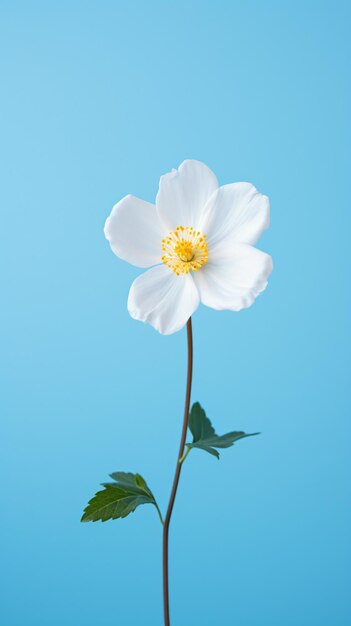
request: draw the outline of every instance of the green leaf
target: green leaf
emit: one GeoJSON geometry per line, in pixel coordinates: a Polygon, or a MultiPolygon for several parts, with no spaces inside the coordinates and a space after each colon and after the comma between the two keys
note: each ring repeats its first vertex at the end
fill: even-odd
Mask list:
{"type": "Polygon", "coordinates": [[[104,489],[96,493],[94,497],[90,500],[84,511],[81,521],[84,522],[101,520],[103,522],[112,519],[123,518],[135,511],[138,506],[142,504],[153,504],[157,509],[162,522],[162,519],[157,504],[153,495],[147,484],[140,474],[136,474],[121,472],[115,472],[110,475],[114,482],[110,483],[103,483],[104,489]]]}
{"type": "Polygon", "coordinates": [[[201,449],[218,458],[220,457],[218,450],[215,448],[227,448],[233,446],[236,441],[243,438],[260,434],[258,433],[247,434],[242,431],[233,431],[220,436],[216,434],[214,429],[210,421],[200,403],[197,402],[193,404],[189,417],[189,428],[193,436],[193,442],[185,444],[188,449],[195,448],[201,449]]]}

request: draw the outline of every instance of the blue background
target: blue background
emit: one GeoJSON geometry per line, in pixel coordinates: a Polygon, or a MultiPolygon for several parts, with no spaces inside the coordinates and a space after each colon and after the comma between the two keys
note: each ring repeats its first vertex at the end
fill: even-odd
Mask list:
{"type": "Polygon", "coordinates": [[[161,528],[153,507],[143,507],[128,519],[104,524],[79,524],[82,509],[111,470],[141,471],[166,509],[180,436],[186,369],[186,331],[165,338],[127,316],[126,301],[130,284],[139,271],[114,257],[103,235],[103,224],[113,204],[128,192],[153,202],[160,176],[189,157],[203,160],[214,170],[222,184],[247,179],[271,197],[272,221],[259,246],[273,255],[275,266],[268,289],[249,310],[237,314],[201,308],[194,317],[195,358],[193,400],[200,400],[220,433],[234,428],[263,433],[223,452],[220,462],[200,451],[192,452],[185,464],[171,529],[171,593],[172,625],[303,626],[346,626],[351,623],[347,587],[350,554],[349,459],[350,424],[348,415],[350,202],[348,185],[350,85],[348,81],[350,14],[348,2],[220,2],[144,2],[1,2],[1,11],[1,337],[1,485],[2,623],[6,626],[91,626],[104,623],[132,626],[162,624],[161,567],[161,528]]]}

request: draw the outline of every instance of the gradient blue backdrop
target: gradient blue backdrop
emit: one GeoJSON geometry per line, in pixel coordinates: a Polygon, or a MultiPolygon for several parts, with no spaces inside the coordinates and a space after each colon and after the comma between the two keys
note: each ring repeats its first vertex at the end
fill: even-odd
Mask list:
{"type": "Polygon", "coordinates": [[[263,433],[223,452],[221,462],[197,450],[186,461],[171,530],[171,578],[172,626],[349,626],[350,612],[346,596],[350,554],[348,369],[350,213],[348,171],[350,129],[349,38],[349,2],[221,2],[193,1],[65,2],[1,2],[1,262],[1,544],[1,613],[3,626],[94,626],[104,624],[162,626],[161,565],[161,529],[155,510],[146,506],[124,521],[81,525],[82,508],[112,470],[143,472],[165,509],[177,452],[185,384],[186,336],[184,331],[167,338],[127,316],[127,291],[138,270],[115,258],[103,236],[103,224],[113,204],[128,192],[153,201],[161,175],[188,157],[205,161],[223,183],[248,179],[271,198],[272,224],[259,245],[274,256],[275,268],[268,288],[251,309],[237,314],[201,308],[194,317],[195,364],[193,398],[202,402],[220,432],[234,428],[263,433]]]}

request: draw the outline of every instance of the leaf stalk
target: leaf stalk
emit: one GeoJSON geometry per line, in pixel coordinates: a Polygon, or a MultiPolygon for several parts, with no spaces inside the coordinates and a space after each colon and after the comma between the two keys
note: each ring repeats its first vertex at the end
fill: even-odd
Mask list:
{"type": "Polygon", "coordinates": [[[181,458],[180,457],[178,462],[180,463],[180,464],[184,462],[184,461],[188,455],[191,449],[188,445],[184,454],[183,454],[181,458]]]}
{"type": "Polygon", "coordinates": [[[162,525],[164,526],[164,521],[160,510],[158,505],[156,501],[154,503],[156,508],[162,525]]]}

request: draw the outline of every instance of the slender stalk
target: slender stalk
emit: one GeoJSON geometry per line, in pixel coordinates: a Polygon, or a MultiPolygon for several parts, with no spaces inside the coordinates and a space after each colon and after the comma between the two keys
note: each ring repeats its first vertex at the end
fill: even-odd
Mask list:
{"type": "Polygon", "coordinates": [[[179,459],[179,463],[183,463],[188,455],[191,449],[192,448],[188,447],[187,448],[185,452],[181,458],[179,459]]]}
{"type": "Polygon", "coordinates": [[[155,506],[157,510],[158,514],[160,520],[162,525],[164,524],[164,522],[161,511],[160,511],[159,507],[155,501],[155,506]]]}
{"type": "Polygon", "coordinates": [[[180,445],[174,477],[172,489],[163,527],[163,586],[164,608],[164,622],[165,626],[170,626],[169,603],[169,590],[168,567],[168,545],[169,527],[178,486],[182,465],[181,461],[184,454],[189,415],[192,377],[193,355],[192,324],[190,317],[187,323],[188,362],[186,390],[185,405],[182,431],[180,445]]]}

